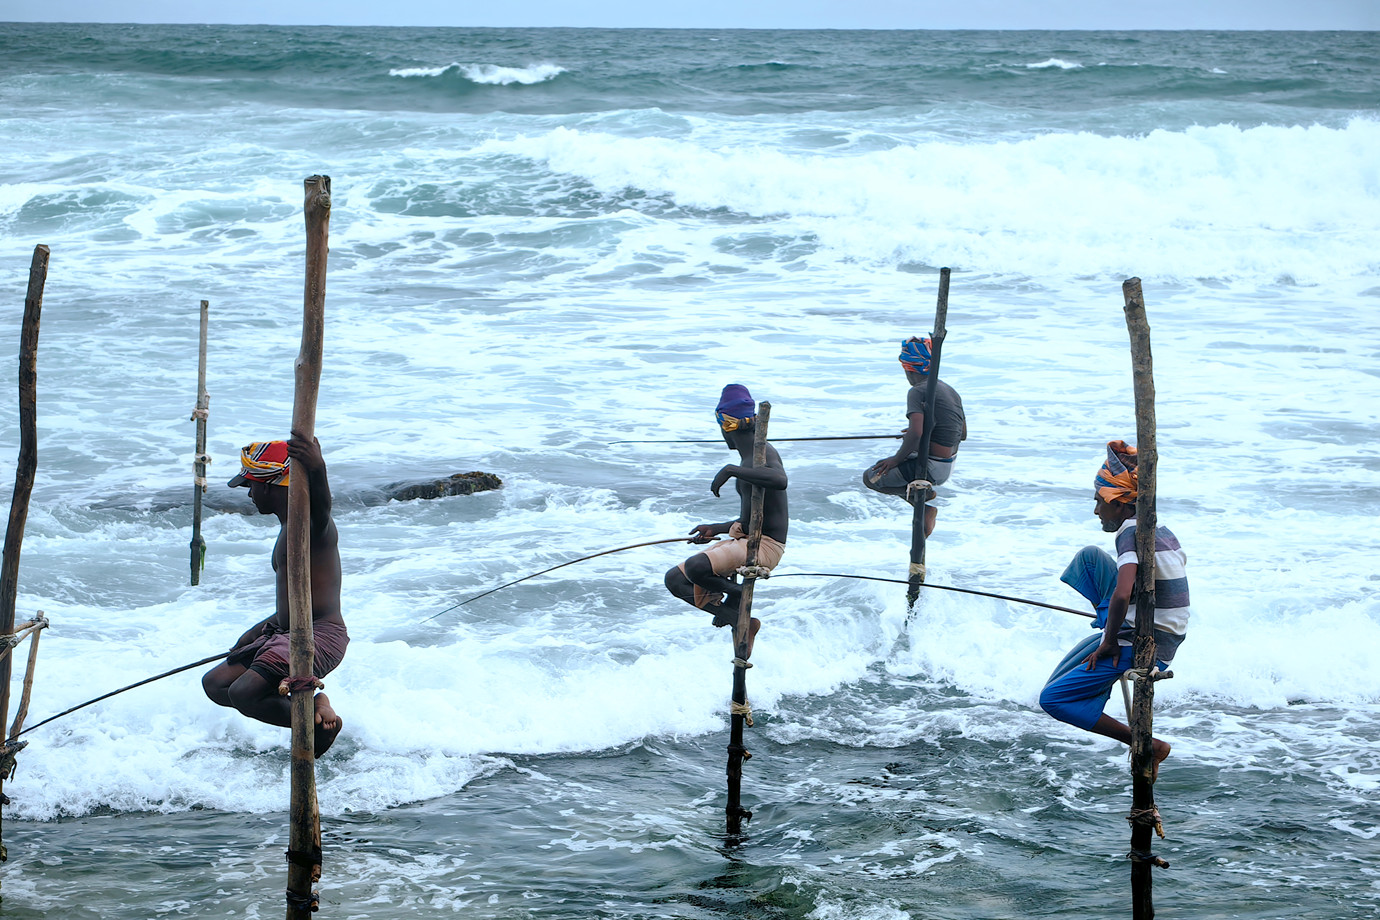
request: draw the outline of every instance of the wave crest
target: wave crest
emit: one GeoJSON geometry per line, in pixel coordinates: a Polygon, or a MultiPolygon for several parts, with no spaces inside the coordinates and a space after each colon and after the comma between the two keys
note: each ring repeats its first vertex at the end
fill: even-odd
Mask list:
{"type": "Polygon", "coordinates": [[[1380,237],[1380,192],[1374,183],[1374,151],[1380,144],[1380,121],[1358,118],[1345,128],[1218,125],[1129,136],[1059,133],[1012,141],[982,142],[935,138],[853,155],[822,154],[735,144],[708,147],[694,141],[663,138],[626,138],[561,128],[541,137],[488,142],[486,148],[543,162],[551,171],[580,177],[608,195],[632,188],[694,209],[721,209],[759,219],[808,223],[825,248],[841,258],[887,264],[914,261],[1002,273],[1136,274],[1158,278],[1312,282],[1373,274],[1380,237]]]}
{"type": "Polygon", "coordinates": [[[454,73],[473,83],[484,85],[531,85],[549,81],[568,70],[563,67],[549,63],[532,64],[525,67],[512,67],[490,64],[453,62],[441,67],[424,67],[396,68],[388,72],[390,76],[405,78],[423,78],[438,77],[454,73]]]}

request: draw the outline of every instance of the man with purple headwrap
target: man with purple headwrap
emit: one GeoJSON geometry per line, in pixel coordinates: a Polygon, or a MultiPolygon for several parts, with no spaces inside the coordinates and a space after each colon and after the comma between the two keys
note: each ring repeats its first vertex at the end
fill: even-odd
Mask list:
{"type": "MultiPolygon", "coordinates": [[[[1107,459],[1095,478],[1095,511],[1104,532],[1115,533],[1116,559],[1092,546],[1081,549],[1060,578],[1084,596],[1097,611],[1093,626],[1102,630],[1079,643],[1059,663],[1043,688],[1038,702],[1053,718],[1130,745],[1131,736],[1128,726],[1103,712],[1112,688],[1123,673],[1134,666],[1133,644],[1136,607],[1131,601],[1139,564],[1135,543],[1138,485],[1136,448],[1119,440],[1107,444],[1107,459]]],[[[1166,527],[1156,526],[1154,556],[1155,592],[1154,637],[1158,667],[1165,670],[1185,637],[1190,613],[1188,584],[1185,570],[1186,556],[1176,536],[1166,527]]],[[[1155,772],[1172,747],[1161,739],[1152,740],[1155,772]]]]}
{"type": "MultiPolygon", "coordinates": [[[[673,595],[713,614],[713,625],[719,627],[737,624],[742,587],[734,578],[736,570],[747,563],[747,531],[750,520],[752,485],[764,488],[762,534],[756,563],[770,570],[778,564],[785,547],[788,529],[787,476],[776,448],[767,443],[765,465],[753,466],[753,446],[756,417],[755,402],[745,386],[733,384],[724,387],[715,415],[727,446],[739,452],[740,463],[725,465],[713,478],[710,488],[715,497],[731,477],[740,498],[740,514],[736,519],[720,523],[698,525],[690,531],[692,543],[708,543],[718,536],[727,534],[729,540],[716,542],[666,573],[665,584],[673,595]]],[[[755,616],[750,622],[748,654],[761,623],[755,616]]]]}
{"type": "Polygon", "coordinates": [[[960,443],[967,438],[966,418],[961,398],[951,385],[936,379],[935,417],[926,465],[919,462],[919,450],[925,426],[926,398],[931,361],[932,340],[929,336],[922,338],[913,337],[903,342],[899,359],[910,387],[907,397],[907,426],[896,454],[880,460],[865,471],[862,481],[866,487],[881,493],[903,497],[913,504],[919,500],[926,500],[924,529],[927,537],[932,533],[938,510],[928,501],[935,496],[931,489],[926,496],[913,494],[909,484],[917,480],[927,480],[933,485],[940,485],[949,479],[960,443]]]}

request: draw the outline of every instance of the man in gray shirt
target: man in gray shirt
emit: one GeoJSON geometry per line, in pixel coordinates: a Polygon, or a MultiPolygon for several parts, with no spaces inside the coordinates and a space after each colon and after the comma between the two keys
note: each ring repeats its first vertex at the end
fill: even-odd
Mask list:
{"type": "MultiPolygon", "coordinates": [[[[907,398],[908,427],[904,431],[900,446],[894,455],[880,460],[864,472],[863,484],[874,491],[907,498],[913,504],[920,497],[909,495],[908,485],[915,480],[927,480],[937,486],[948,480],[960,443],[967,438],[966,419],[961,399],[954,388],[936,379],[935,417],[928,454],[928,463],[922,467],[918,456],[925,423],[926,398],[931,360],[931,337],[922,338],[912,337],[904,342],[899,358],[910,386],[907,398]]],[[[927,538],[932,532],[938,510],[927,502],[924,526],[927,538]]],[[[924,498],[932,500],[934,493],[931,489],[924,498]]]]}

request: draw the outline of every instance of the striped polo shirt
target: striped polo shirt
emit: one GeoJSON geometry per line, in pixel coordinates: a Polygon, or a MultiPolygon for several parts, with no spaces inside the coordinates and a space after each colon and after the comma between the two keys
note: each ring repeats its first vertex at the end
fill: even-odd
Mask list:
{"type": "MultiPolygon", "coordinates": [[[[1155,538],[1155,597],[1154,626],[1157,631],[1164,631],[1180,637],[1185,636],[1190,615],[1189,588],[1185,570],[1186,556],[1176,536],[1167,527],[1157,526],[1155,538]]],[[[1122,523],[1115,537],[1117,567],[1138,563],[1135,545],[1136,519],[1132,518],[1122,523]]],[[[1131,604],[1123,624],[1130,627],[1135,621],[1135,605],[1131,604]]]]}

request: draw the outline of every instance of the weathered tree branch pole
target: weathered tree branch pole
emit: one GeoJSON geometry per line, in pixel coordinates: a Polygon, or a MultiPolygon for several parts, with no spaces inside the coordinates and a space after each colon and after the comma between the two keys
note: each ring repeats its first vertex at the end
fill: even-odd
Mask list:
{"type": "Polygon", "coordinates": [[[1152,833],[1155,827],[1153,740],[1153,708],[1154,682],[1150,675],[1158,658],[1153,634],[1155,603],[1156,469],[1157,465],[1156,423],[1150,332],[1139,278],[1132,278],[1123,283],[1124,306],[1131,348],[1137,435],[1137,489],[1135,542],[1138,565],[1134,596],[1136,615],[1134,638],[1135,666],[1143,677],[1137,677],[1130,715],[1132,792],[1131,873],[1133,913],[1134,920],[1151,920],[1154,915],[1152,895],[1152,869],[1157,861],[1151,852],[1152,833]]]}
{"type": "MultiPolygon", "coordinates": [[[[20,443],[14,488],[0,566],[0,636],[14,633],[20,553],[37,466],[36,397],[36,361],[42,302],[50,254],[49,247],[40,244],[36,246],[32,257],[21,331],[18,367],[18,387],[20,443]]],[[[11,658],[7,655],[0,664],[0,727],[8,720],[10,700],[11,658]]],[[[0,775],[0,801],[3,801],[3,775],[0,775]]],[[[6,855],[0,844],[0,861],[6,855]]]]}
{"type": "MultiPolygon", "coordinates": [[[[931,362],[926,387],[925,415],[918,455],[918,479],[926,479],[928,475],[930,446],[934,429],[938,379],[942,346],[946,333],[946,322],[950,276],[950,269],[946,267],[940,269],[940,281],[931,348],[931,362]]],[[[919,585],[925,581],[925,563],[926,541],[925,526],[927,490],[914,505],[907,600],[909,610],[919,595],[919,585]]]]}
{"type": "Polygon", "coordinates": [[[206,388],[208,315],[209,303],[203,299],[200,303],[200,320],[198,394],[192,418],[196,423],[196,453],[194,461],[194,490],[193,531],[191,543],[191,586],[197,586],[204,566],[206,543],[201,533],[202,513],[202,500],[207,488],[206,467],[210,460],[206,453],[206,438],[209,403],[209,395],[206,388]]]}
{"type": "MultiPolygon", "coordinates": [[[[742,819],[751,817],[751,812],[741,806],[742,763],[749,756],[744,744],[744,727],[752,723],[747,699],[745,675],[748,667],[751,612],[756,577],[745,576],[741,594],[738,619],[733,632],[735,653],[727,769],[727,830],[730,835],[741,834],[742,819]]],[[[761,540],[764,513],[765,487],[753,484],[751,491],[746,564],[750,568],[756,566],[761,540]]],[[[767,432],[771,408],[770,402],[761,402],[754,425],[753,468],[761,468],[766,466],[767,432]]]]}
{"type": "MultiPolygon", "coordinates": [[[[331,198],[329,177],[317,175],[305,179],[306,269],[301,347],[295,363],[295,396],[291,429],[296,436],[309,440],[313,437],[322,363],[324,328],[324,304],[331,198]]],[[[286,555],[290,620],[290,683],[298,687],[314,680],[310,549],[311,525],[310,481],[304,470],[293,469],[289,476],[286,555]]],[[[314,689],[302,689],[291,694],[291,787],[289,853],[319,853],[321,841],[319,813],[314,772],[314,689]]],[[[286,920],[308,920],[313,899],[311,884],[320,877],[320,864],[300,857],[289,861],[286,920]]]]}

